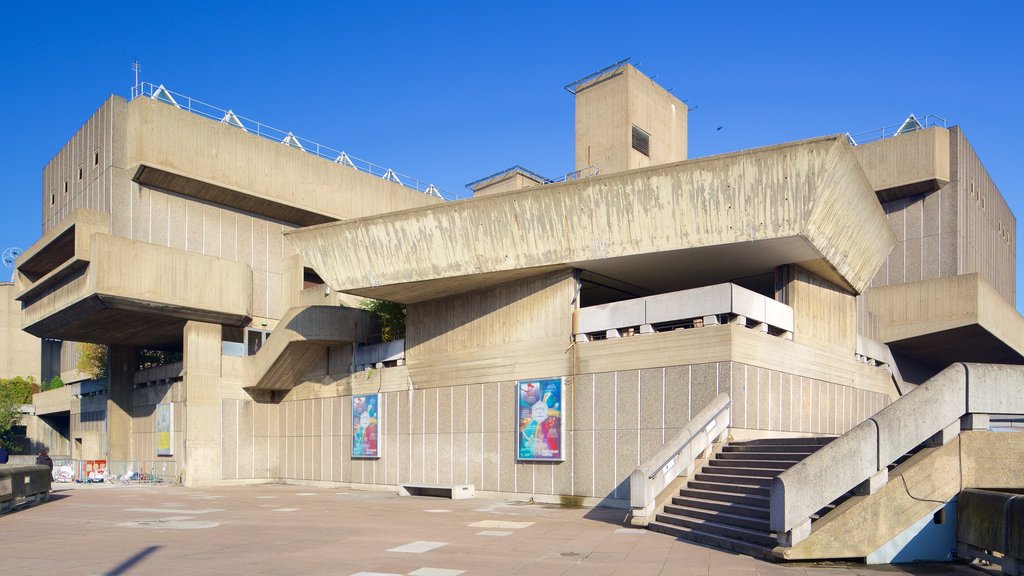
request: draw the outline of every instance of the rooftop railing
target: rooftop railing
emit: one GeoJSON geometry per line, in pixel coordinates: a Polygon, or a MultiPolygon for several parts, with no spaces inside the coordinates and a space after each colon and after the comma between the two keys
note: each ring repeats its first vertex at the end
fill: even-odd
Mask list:
{"type": "Polygon", "coordinates": [[[895,136],[901,134],[936,126],[945,128],[949,127],[947,119],[934,115],[929,114],[921,118],[911,115],[903,122],[855,134],[846,133],[853,145],[859,145],[895,136]]]}
{"type": "Polygon", "coordinates": [[[353,156],[347,153],[295,135],[291,132],[272,127],[252,119],[237,114],[230,109],[224,109],[167,89],[162,85],[142,82],[132,87],[129,101],[141,97],[147,97],[195,114],[220,122],[285,145],[302,150],[325,159],[445,200],[457,200],[468,196],[449,192],[441,189],[433,184],[353,156]]]}

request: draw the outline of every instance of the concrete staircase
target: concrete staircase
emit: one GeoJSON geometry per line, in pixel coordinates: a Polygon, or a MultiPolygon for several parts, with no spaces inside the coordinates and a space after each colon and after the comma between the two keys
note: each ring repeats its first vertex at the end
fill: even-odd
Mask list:
{"type": "Polygon", "coordinates": [[[728,443],[686,483],[649,525],[652,530],[700,543],[734,551],[764,559],[772,559],[771,551],[777,544],[777,536],[769,530],[769,491],[772,478],[784,471],[831,441],[831,437],[812,438],[777,438],[728,443]]]}

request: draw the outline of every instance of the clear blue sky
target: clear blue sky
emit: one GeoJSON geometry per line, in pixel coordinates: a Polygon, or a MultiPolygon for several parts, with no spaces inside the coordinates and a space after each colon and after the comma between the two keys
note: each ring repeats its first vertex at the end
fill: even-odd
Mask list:
{"type": "MultiPolygon", "coordinates": [[[[41,168],[111,92],[126,96],[132,83],[131,60],[140,59],[143,79],[177,91],[460,193],[466,183],[516,163],[547,176],[561,175],[573,165],[573,100],[563,85],[626,56],[697,110],[690,115],[689,150],[694,157],[839,132],[859,132],[901,121],[908,113],[940,115],[963,127],[1019,220],[1024,216],[1024,145],[1021,140],[1024,93],[1024,4],[979,2],[859,3],[691,2],[463,2],[255,2],[251,3],[136,2],[4,3],[0,10],[0,101],[5,127],[0,146],[4,208],[0,215],[0,248],[31,245],[41,233],[41,168]]],[[[1018,309],[1024,308],[1023,267],[1017,263],[1018,309]]]]}

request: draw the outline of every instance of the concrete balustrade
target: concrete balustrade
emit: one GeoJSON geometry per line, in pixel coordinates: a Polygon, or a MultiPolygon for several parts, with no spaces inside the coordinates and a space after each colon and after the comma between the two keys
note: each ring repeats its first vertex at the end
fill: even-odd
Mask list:
{"type": "Polygon", "coordinates": [[[714,442],[721,442],[731,422],[731,401],[728,394],[723,393],[718,395],[685,426],[630,474],[630,503],[632,511],[631,521],[632,525],[645,526],[653,519],[659,503],[659,498],[677,477],[691,475],[694,461],[702,456],[714,442]]]}
{"type": "Polygon", "coordinates": [[[810,533],[810,516],[850,490],[872,493],[885,484],[889,465],[917,446],[927,441],[943,445],[957,436],[961,427],[976,428],[975,416],[984,416],[983,423],[989,414],[1024,414],[1024,366],[966,364],[957,362],[817,452],[772,480],[770,529],[780,534],[780,545],[792,546],[810,533]]]}
{"type": "Polygon", "coordinates": [[[1004,575],[1017,576],[1024,574],[1024,495],[1006,492],[976,489],[967,489],[962,492],[957,503],[957,529],[958,555],[961,559],[970,560],[977,558],[1000,564],[1004,575]],[[999,552],[998,557],[986,551],[999,552]]]}
{"type": "Polygon", "coordinates": [[[382,367],[386,365],[405,365],[405,338],[386,342],[364,345],[359,345],[356,349],[354,357],[354,363],[357,371],[375,367],[382,367]]]}
{"type": "Polygon", "coordinates": [[[583,308],[575,312],[575,336],[577,342],[586,342],[596,335],[612,338],[620,336],[622,331],[631,328],[637,329],[639,334],[654,333],[657,325],[697,321],[704,325],[717,324],[720,316],[729,316],[731,321],[767,332],[771,329],[791,340],[794,327],[794,315],[791,307],[734,284],[724,283],[709,286],[583,308]]]}

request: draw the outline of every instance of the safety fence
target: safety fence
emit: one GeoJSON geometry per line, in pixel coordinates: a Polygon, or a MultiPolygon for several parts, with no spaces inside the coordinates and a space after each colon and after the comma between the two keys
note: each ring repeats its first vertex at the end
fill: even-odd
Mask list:
{"type": "Polygon", "coordinates": [[[174,461],[119,461],[54,459],[53,478],[54,482],[72,482],[87,483],[108,482],[122,484],[133,484],[180,483],[178,463],[174,461]]]}

